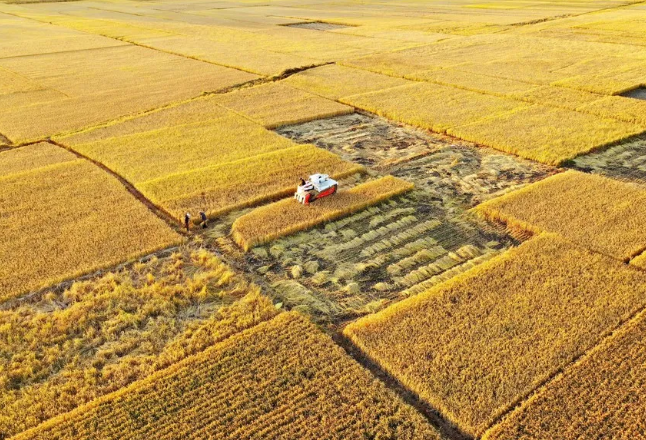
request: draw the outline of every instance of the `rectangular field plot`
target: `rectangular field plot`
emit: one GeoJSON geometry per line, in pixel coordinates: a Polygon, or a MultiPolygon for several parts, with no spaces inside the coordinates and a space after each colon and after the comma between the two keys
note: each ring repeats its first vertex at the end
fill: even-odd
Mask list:
{"type": "Polygon", "coordinates": [[[57,287],[13,304],[4,303],[0,316],[0,350],[8,355],[0,357],[0,433],[6,437],[34,427],[48,419],[67,412],[100,396],[113,392],[198,352],[236,333],[273,317],[278,313],[272,302],[208,251],[190,244],[105,274],[69,284],[65,289],[57,287]]]}
{"type": "Polygon", "coordinates": [[[0,152],[0,161],[18,173],[0,176],[0,210],[3,214],[0,224],[3,234],[3,244],[0,248],[0,300],[5,300],[38,288],[174,244],[180,241],[180,237],[136,199],[114,178],[85,160],[71,160],[68,155],[49,152],[40,144],[19,149],[0,152]],[[25,170],[28,159],[24,149],[32,151],[34,166],[45,165],[40,168],[25,170]]]}
{"type": "Polygon", "coordinates": [[[565,370],[564,374],[548,384],[507,418],[484,435],[483,439],[490,440],[517,439],[537,439],[558,438],[564,440],[599,437],[617,439],[635,439],[643,437],[645,429],[646,398],[643,393],[646,382],[646,346],[643,341],[646,336],[646,317],[643,313],[639,318],[628,324],[575,365],[565,370]]]}
{"type": "Polygon", "coordinates": [[[646,190],[633,184],[620,182],[600,176],[587,174],[576,171],[567,171],[478,206],[477,211],[492,220],[505,222],[510,228],[519,230],[556,232],[582,246],[626,261],[642,252],[646,247],[646,190]]]}
{"type": "Polygon", "coordinates": [[[178,219],[188,210],[194,214],[203,209],[211,217],[235,209],[282,197],[294,191],[298,177],[318,172],[340,177],[362,171],[362,166],[343,161],[337,156],[309,145],[301,146],[218,104],[220,96],[195,100],[112,125],[57,139],[62,143],[91,158],[102,163],[131,182],[149,199],[178,219]]]}
{"type": "Polygon", "coordinates": [[[331,99],[337,99],[353,95],[386,89],[407,84],[405,80],[363,70],[332,64],[302,71],[289,77],[283,82],[294,87],[331,99]]]}
{"type": "Polygon", "coordinates": [[[0,59],[0,68],[25,78],[39,85],[45,91],[35,91],[22,96],[0,113],[0,131],[14,143],[22,143],[58,134],[76,131],[86,127],[155,108],[172,102],[195,97],[205,92],[221,89],[256,78],[255,75],[131,45],[126,46],[85,50],[41,55],[0,59]]]}
{"type": "Polygon", "coordinates": [[[377,314],[359,320],[347,326],[343,332],[369,356],[400,381],[469,435],[479,436],[501,415],[573,360],[597,344],[602,338],[646,304],[646,274],[610,258],[580,248],[555,235],[541,235],[500,256],[419,295],[394,305],[377,314]]]}
{"type": "Polygon", "coordinates": [[[355,212],[412,189],[414,185],[391,176],[387,176],[376,180],[362,184],[329,198],[318,200],[312,206],[304,207],[292,199],[287,199],[261,207],[237,219],[232,226],[233,239],[242,247],[247,250],[256,245],[265,243],[286,235],[313,227],[317,225],[355,212]]]}
{"type": "Polygon", "coordinates": [[[418,414],[360,366],[304,317],[295,313],[285,313],[214,345],[199,355],[189,358],[127,388],[94,401],[72,412],[50,420],[34,429],[15,436],[16,440],[49,438],[82,440],[100,437],[105,440],[143,437],[201,439],[206,438],[236,439],[245,438],[269,438],[332,439],[365,438],[440,439],[440,434],[418,414]]]}
{"type": "Polygon", "coordinates": [[[218,96],[216,102],[248,117],[267,128],[274,128],[285,125],[297,124],[313,120],[346,114],[354,112],[354,108],[291,87],[280,83],[270,83],[263,85],[245,89],[218,96]]]}

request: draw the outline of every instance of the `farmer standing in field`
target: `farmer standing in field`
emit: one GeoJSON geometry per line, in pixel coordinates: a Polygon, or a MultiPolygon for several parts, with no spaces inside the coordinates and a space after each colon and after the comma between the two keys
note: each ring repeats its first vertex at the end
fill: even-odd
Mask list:
{"type": "Polygon", "coordinates": [[[187,233],[188,232],[190,231],[190,217],[191,219],[190,213],[187,212],[184,217],[184,222],[187,233]]]}
{"type": "Polygon", "coordinates": [[[207,228],[207,217],[205,211],[200,211],[201,223],[202,228],[205,229],[207,228]]]}

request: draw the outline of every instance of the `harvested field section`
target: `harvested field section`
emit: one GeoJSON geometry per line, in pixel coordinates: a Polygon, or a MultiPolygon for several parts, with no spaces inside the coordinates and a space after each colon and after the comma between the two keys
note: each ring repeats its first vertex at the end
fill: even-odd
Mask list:
{"type": "Polygon", "coordinates": [[[346,114],[355,112],[353,108],[291,87],[283,84],[274,82],[251,88],[243,89],[226,94],[217,97],[216,102],[248,117],[266,128],[274,128],[285,125],[302,123],[307,121],[346,114]]]}
{"type": "Polygon", "coordinates": [[[513,229],[528,230],[533,232],[544,231],[558,233],[580,245],[625,261],[643,252],[646,247],[646,190],[633,184],[620,182],[600,176],[587,174],[576,171],[567,171],[478,206],[476,210],[490,220],[503,222],[513,229]]]}
{"type": "Polygon", "coordinates": [[[214,435],[223,439],[237,439],[243,436],[251,437],[292,438],[296,434],[303,439],[332,439],[384,437],[407,439],[439,439],[440,435],[419,415],[367,372],[305,318],[295,313],[286,313],[215,345],[203,352],[116,393],[106,396],[63,416],[49,420],[35,429],[16,436],[16,440],[51,438],[83,440],[99,436],[105,440],[154,435],[160,438],[177,437],[199,439],[214,435]]]}
{"type": "Polygon", "coordinates": [[[327,98],[336,100],[340,98],[394,87],[408,84],[405,80],[358,69],[332,64],[306,70],[290,76],[284,82],[292,86],[327,98]]]}
{"type": "Polygon", "coordinates": [[[49,290],[31,299],[0,311],[0,350],[7,354],[0,361],[0,436],[12,436],[103,395],[115,391],[189,356],[198,353],[229,336],[273,317],[277,312],[271,301],[207,250],[189,244],[169,254],[153,257],[99,277],[73,283],[66,289],[49,290]]]}
{"type": "Polygon", "coordinates": [[[591,173],[604,175],[619,180],[624,180],[646,185],[646,136],[639,136],[620,144],[600,151],[578,157],[572,161],[572,165],[577,169],[591,173]]]}
{"type": "Polygon", "coordinates": [[[576,246],[556,235],[541,235],[498,257],[417,296],[398,303],[375,315],[363,318],[347,326],[343,332],[370,357],[468,434],[479,436],[503,414],[562,368],[597,344],[601,339],[646,304],[646,275],[615,260],[576,246]]]}
{"type": "Polygon", "coordinates": [[[261,207],[237,219],[232,226],[233,239],[246,251],[255,246],[295,232],[308,229],[321,223],[345,216],[395,196],[411,190],[414,185],[405,181],[389,176],[362,184],[331,197],[315,201],[312,205],[305,207],[293,199],[287,199],[261,207]]]}
{"type": "Polygon", "coordinates": [[[643,342],[646,337],[646,315],[642,315],[627,324],[614,335],[595,349],[582,360],[566,370],[564,374],[548,384],[501,423],[487,432],[483,438],[487,440],[501,439],[537,439],[558,438],[564,440],[601,437],[622,440],[634,439],[643,437],[646,427],[643,416],[646,412],[646,397],[643,392],[646,384],[646,346],[643,342]]]}
{"type": "Polygon", "coordinates": [[[95,49],[33,56],[0,59],[0,67],[37,83],[49,92],[58,94],[52,99],[50,95],[40,96],[43,92],[32,92],[29,106],[23,101],[18,105],[5,108],[0,115],[0,131],[15,143],[22,143],[58,134],[70,132],[155,108],[177,101],[193,98],[205,92],[222,89],[254,79],[254,75],[140,47],[129,46],[95,49]],[[190,70],[189,76],[183,74],[190,70]]]}
{"type": "Polygon", "coordinates": [[[138,184],[138,188],[152,201],[179,219],[188,211],[192,212],[203,210],[210,216],[216,216],[229,211],[284,197],[293,193],[298,176],[307,176],[316,172],[328,174],[335,179],[364,171],[362,166],[343,161],[338,156],[310,145],[293,147],[211,167],[168,176],[138,184]]]}
{"type": "MultiPolygon", "coordinates": [[[[415,190],[394,198],[349,216],[312,229],[279,239],[237,257],[241,263],[250,270],[263,275],[264,279],[273,286],[277,299],[288,308],[297,308],[323,322],[337,322],[370,313],[406,296],[413,295],[472,267],[490,258],[512,243],[510,239],[485,223],[462,217],[455,213],[447,214],[426,191],[415,190]]],[[[348,186],[342,181],[341,187],[348,186]]]]}
{"type": "MultiPolygon", "coordinates": [[[[0,300],[5,300],[61,280],[110,265],[178,243],[181,238],[130,194],[116,179],[84,160],[74,160],[0,177],[0,211],[4,212],[0,225],[3,232],[3,245],[0,249],[0,300]]],[[[21,165],[25,161],[24,152],[20,149],[0,153],[6,163],[11,162],[7,156],[17,153],[16,162],[21,165]]],[[[34,156],[39,157],[39,148],[35,147],[34,156]]]]}
{"type": "Polygon", "coordinates": [[[552,168],[447,137],[391,123],[381,119],[359,114],[355,114],[284,127],[277,130],[278,133],[300,143],[311,143],[331,151],[350,161],[379,169],[414,183],[439,200],[447,207],[451,208],[456,206],[471,207],[485,200],[541,179],[556,171],[552,168]]]}

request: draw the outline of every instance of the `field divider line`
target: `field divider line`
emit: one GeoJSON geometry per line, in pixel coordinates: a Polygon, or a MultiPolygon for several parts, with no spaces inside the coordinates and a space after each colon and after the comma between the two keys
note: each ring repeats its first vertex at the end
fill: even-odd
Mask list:
{"type": "Polygon", "coordinates": [[[619,322],[616,326],[602,333],[599,340],[595,344],[571,359],[569,362],[553,371],[548,377],[539,383],[530,391],[519,397],[513,402],[508,405],[507,408],[500,413],[483,432],[482,437],[489,431],[514,412],[521,409],[530,402],[533,397],[541,393],[546,387],[565,374],[565,373],[604,346],[619,332],[628,324],[641,318],[642,314],[646,314],[646,306],[642,306],[627,317],[619,322]]]}
{"type": "Polygon", "coordinates": [[[331,332],[332,338],[337,345],[344,349],[346,353],[366,369],[377,379],[397,395],[405,402],[410,405],[422,415],[429,423],[435,427],[449,440],[475,440],[473,437],[463,432],[449,421],[441,415],[439,411],[423,400],[415,393],[404,385],[395,377],[389,373],[373,360],[340,331],[342,327],[338,327],[336,331],[331,332]]]}
{"type": "Polygon", "coordinates": [[[47,142],[66,150],[80,158],[88,161],[115,178],[124,186],[126,190],[140,202],[146,206],[151,212],[166,223],[177,233],[185,237],[191,236],[182,229],[179,219],[175,219],[171,214],[156,205],[147,198],[131,183],[119,174],[100,162],[82,154],[70,147],[57,141],[49,140],[47,142]]]}

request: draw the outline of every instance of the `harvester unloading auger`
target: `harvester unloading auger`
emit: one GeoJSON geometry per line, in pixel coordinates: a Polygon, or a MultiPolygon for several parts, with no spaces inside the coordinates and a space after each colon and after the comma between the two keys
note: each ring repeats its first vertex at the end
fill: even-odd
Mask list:
{"type": "Polygon", "coordinates": [[[312,174],[309,178],[305,185],[299,185],[295,194],[294,198],[300,203],[307,205],[313,201],[336,193],[338,186],[338,182],[332,179],[327,174],[312,174]]]}

